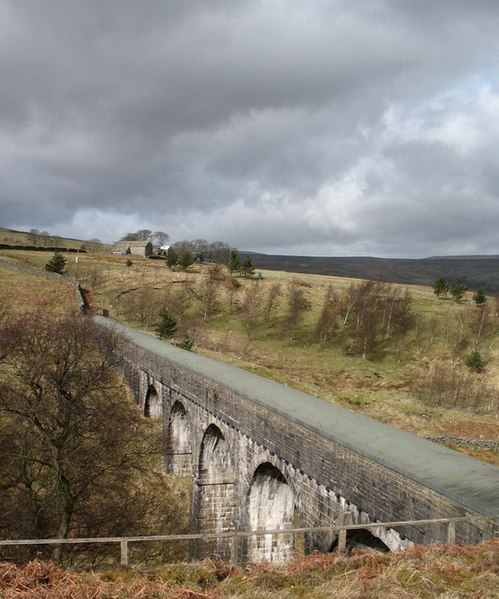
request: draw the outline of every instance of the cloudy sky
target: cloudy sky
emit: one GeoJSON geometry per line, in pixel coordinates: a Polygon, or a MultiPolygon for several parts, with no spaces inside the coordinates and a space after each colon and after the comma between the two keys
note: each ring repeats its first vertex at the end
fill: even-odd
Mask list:
{"type": "Polygon", "coordinates": [[[173,241],[198,238],[224,241],[240,249],[289,254],[418,257],[440,254],[499,253],[499,1],[487,0],[0,0],[0,226],[26,230],[36,228],[64,236],[111,241],[140,228],[167,231],[173,241]]]}

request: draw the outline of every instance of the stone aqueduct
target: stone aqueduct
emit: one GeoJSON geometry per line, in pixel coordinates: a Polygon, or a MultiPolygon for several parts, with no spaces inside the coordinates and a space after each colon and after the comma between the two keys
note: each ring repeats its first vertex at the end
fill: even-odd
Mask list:
{"type": "MultiPolygon", "coordinates": [[[[336,523],[357,524],[483,515],[494,516],[499,513],[499,469],[433,443],[356,414],[253,374],[183,350],[101,316],[94,316],[99,324],[113,329],[124,336],[122,369],[145,416],[163,419],[165,463],[169,473],[192,478],[191,524],[193,532],[218,532],[289,529],[295,527],[329,527],[336,523]]],[[[236,557],[226,537],[203,545],[199,552],[214,554],[226,559],[284,561],[292,555],[294,539],[292,534],[250,536],[239,544],[236,557]]],[[[380,528],[362,535],[372,543],[394,551],[408,544],[446,541],[447,526],[434,524],[427,528],[410,527],[384,530],[380,528]]],[[[494,525],[491,519],[456,524],[456,542],[473,543],[494,536],[494,525]]],[[[331,551],[337,540],[333,532],[314,532],[304,536],[304,550],[331,551]]]]}

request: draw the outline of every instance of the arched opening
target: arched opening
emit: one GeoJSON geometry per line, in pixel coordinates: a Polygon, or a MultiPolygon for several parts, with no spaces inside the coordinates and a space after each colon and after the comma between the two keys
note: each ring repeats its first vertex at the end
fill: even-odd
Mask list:
{"type": "Polygon", "coordinates": [[[157,392],[154,385],[149,385],[146,395],[144,406],[144,416],[148,418],[157,418],[161,417],[162,412],[162,408],[160,400],[157,392]]]}
{"type": "MultiPolygon", "coordinates": [[[[255,472],[252,480],[248,497],[248,524],[250,530],[288,530],[294,527],[295,508],[294,495],[281,471],[268,462],[259,466],[255,472]]],[[[247,559],[252,562],[266,561],[273,562],[282,562],[290,560],[293,555],[294,539],[292,534],[263,534],[248,538],[247,559]]]]}
{"type": "MultiPolygon", "coordinates": [[[[225,438],[219,428],[212,423],[205,432],[201,445],[198,472],[196,483],[195,509],[194,514],[200,532],[227,532],[233,529],[234,523],[234,477],[229,447],[225,438]]],[[[228,539],[216,539],[203,542],[202,546],[197,545],[194,552],[199,555],[215,555],[223,559],[230,559],[230,543],[228,539]]]]}
{"type": "MultiPolygon", "coordinates": [[[[346,553],[350,554],[353,549],[371,549],[383,553],[389,552],[390,548],[378,537],[374,535],[366,529],[347,530],[346,541],[346,553]]],[[[335,551],[338,546],[338,539],[331,545],[331,551],[335,551]]]]}
{"type": "Polygon", "coordinates": [[[167,472],[179,477],[186,477],[192,475],[192,452],[190,442],[191,432],[187,414],[183,404],[176,400],[171,411],[167,426],[165,449],[165,463],[167,472]]]}

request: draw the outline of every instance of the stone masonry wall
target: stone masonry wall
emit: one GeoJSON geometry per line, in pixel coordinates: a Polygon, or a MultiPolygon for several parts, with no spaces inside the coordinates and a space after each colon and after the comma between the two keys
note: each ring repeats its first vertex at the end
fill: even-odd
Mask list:
{"type": "MultiPolygon", "coordinates": [[[[478,515],[460,504],[409,478],[332,441],[244,398],[204,377],[180,368],[130,343],[123,348],[127,364],[124,370],[142,402],[149,384],[156,384],[163,399],[165,418],[172,406],[172,397],[182,398],[192,429],[192,462],[195,484],[198,476],[199,455],[204,433],[210,424],[216,423],[226,440],[234,467],[234,501],[232,519],[234,529],[244,530],[247,525],[246,501],[252,477],[259,464],[266,462],[273,464],[281,471],[293,490],[301,526],[330,526],[340,517],[350,523],[382,522],[478,515]],[[136,383],[143,380],[139,390],[136,383]]],[[[427,528],[409,527],[386,533],[379,531],[379,537],[391,548],[403,547],[405,538],[415,543],[445,542],[448,528],[444,525],[434,525],[427,528]]],[[[457,524],[456,542],[478,542],[492,534],[491,523],[457,524]]],[[[335,539],[325,534],[306,538],[307,549],[318,548],[328,550],[335,539]]],[[[200,513],[198,488],[193,497],[193,521],[200,513]]],[[[212,523],[216,530],[216,516],[212,523]]],[[[206,530],[206,513],[203,526],[206,530]]]]}

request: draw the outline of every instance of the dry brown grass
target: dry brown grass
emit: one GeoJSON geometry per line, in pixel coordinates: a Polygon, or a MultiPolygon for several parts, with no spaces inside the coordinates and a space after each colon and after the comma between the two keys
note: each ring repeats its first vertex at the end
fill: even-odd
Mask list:
{"type": "Polygon", "coordinates": [[[58,314],[76,311],[75,292],[74,286],[56,278],[48,278],[25,273],[2,269],[0,264],[0,303],[3,309],[7,309],[12,312],[19,313],[33,309],[40,310],[48,314],[58,314]]]}
{"type": "Polygon", "coordinates": [[[148,571],[118,570],[101,573],[79,573],[63,571],[52,563],[33,562],[21,567],[0,563],[0,594],[3,599],[107,599],[115,598],[146,599],[232,599],[296,598],[323,599],[334,597],[340,599],[398,599],[403,598],[440,599],[493,599],[499,596],[499,541],[491,541],[475,546],[434,545],[429,547],[418,546],[395,554],[383,554],[367,551],[358,551],[350,557],[341,557],[337,553],[325,554],[315,553],[285,565],[261,564],[240,568],[221,562],[208,560],[198,564],[180,564],[148,571]]]}

